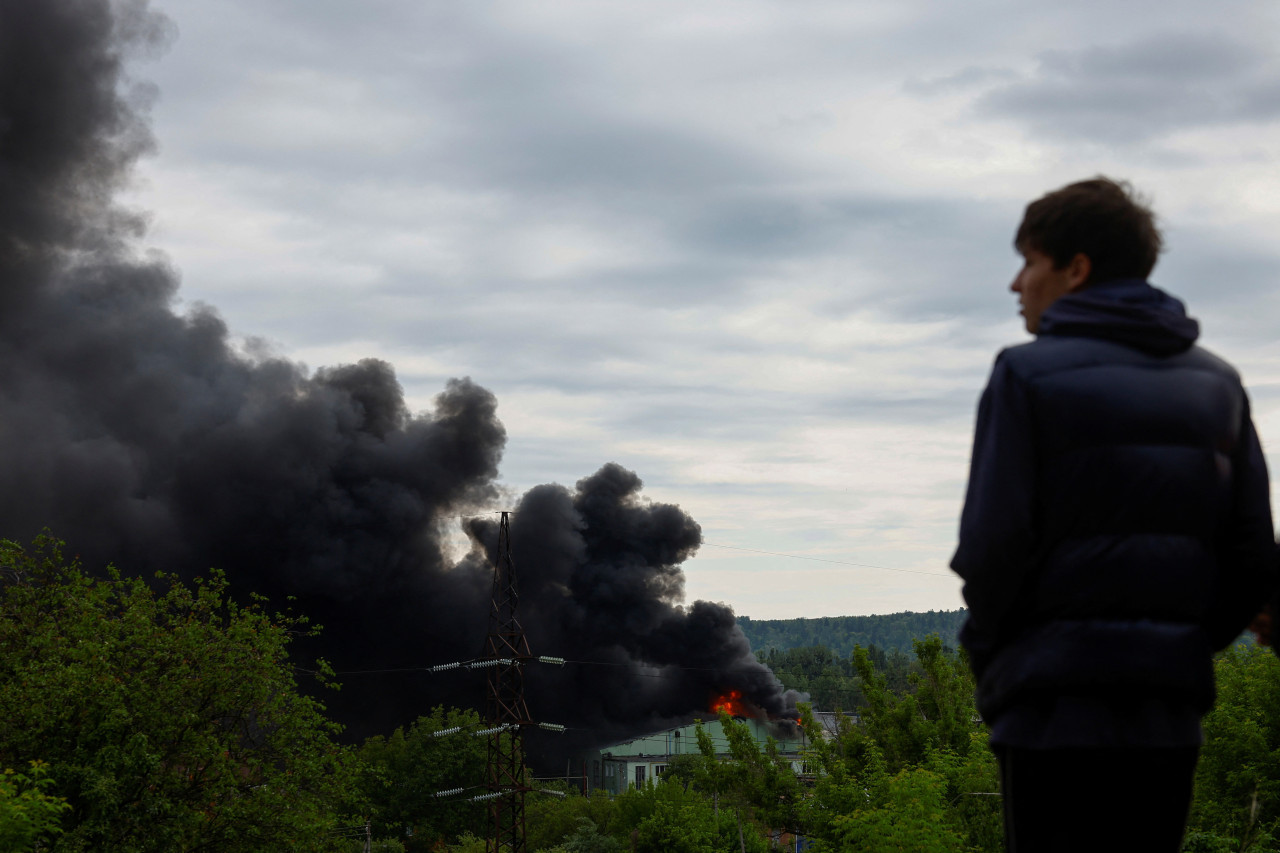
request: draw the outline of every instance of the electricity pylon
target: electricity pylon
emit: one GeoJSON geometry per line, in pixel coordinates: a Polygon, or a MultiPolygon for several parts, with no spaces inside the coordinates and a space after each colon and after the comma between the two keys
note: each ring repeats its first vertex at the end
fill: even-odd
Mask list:
{"type": "Polygon", "coordinates": [[[531,723],[524,695],[523,667],[531,657],[527,639],[516,614],[518,599],[515,567],[510,554],[509,512],[501,513],[497,558],[494,569],[489,628],[483,659],[496,662],[488,667],[486,726],[496,729],[489,736],[488,761],[488,784],[490,795],[491,833],[487,843],[488,853],[526,853],[525,820],[525,795],[528,790],[523,771],[522,727],[531,723]]]}

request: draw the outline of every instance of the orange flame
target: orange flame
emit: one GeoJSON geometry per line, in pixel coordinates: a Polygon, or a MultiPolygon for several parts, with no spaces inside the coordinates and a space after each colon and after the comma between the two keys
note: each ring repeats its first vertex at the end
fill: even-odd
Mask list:
{"type": "Polygon", "coordinates": [[[716,698],[712,703],[711,710],[717,713],[722,711],[732,716],[744,717],[749,716],[746,705],[743,701],[741,692],[737,690],[732,690],[727,693],[716,698]]]}

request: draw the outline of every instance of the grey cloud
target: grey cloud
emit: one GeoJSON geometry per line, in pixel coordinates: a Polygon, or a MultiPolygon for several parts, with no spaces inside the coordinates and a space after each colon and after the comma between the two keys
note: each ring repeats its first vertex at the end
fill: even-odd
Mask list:
{"type": "Polygon", "coordinates": [[[1017,78],[1017,73],[1011,69],[976,66],[965,67],[954,73],[928,78],[913,77],[904,82],[904,90],[911,94],[924,96],[943,95],[967,90],[1017,78]]]}
{"type": "Polygon", "coordinates": [[[875,273],[878,280],[870,287],[852,287],[832,300],[832,310],[847,311],[874,307],[893,319],[922,321],[963,318],[980,324],[1003,315],[1005,288],[1012,273],[1012,253],[1004,254],[1022,210],[1017,205],[974,198],[923,198],[910,199],[870,198],[846,199],[836,206],[844,216],[843,231],[847,255],[875,273]]]}
{"type": "MultiPolygon", "coordinates": [[[[830,311],[838,313],[877,308],[896,318],[991,314],[990,293],[1003,291],[1007,269],[989,269],[989,257],[1007,246],[1018,211],[967,199],[897,199],[876,196],[795,198],[780,191],[731,192],[679,202],[647,212],[620,212],[585,201],[557,212],[569,221],[589,222],[624,236],[633,229],[649,230],[662,251],[658,256],[614,269],[562,274],[546,280],[483,267],[505,250],[501,231],[485,237],[492,250],[476,257],[468,270],[469,284],[461,289],[441,275],[386,267],[385,277],[355,304],[342,292],[317,292],[295,310],[306,311],[308,324],[296,330],[296,344],[318,343],[342,336],[400,341],[443,340],[475,350],[480,365],[498,356],[489,346],[501,340],[505,351],[516,345],[554,370],[583,352],[646,361],[657,332],[635,324],[666,310],[704,310],[710,324],[757,280],[771,276],[790,290],[815,296],[815,284],[785,269],[793,260],[819,258],[872,271],[875,279],[838,285],[826,298],[830,311]],[[581,322],[538,323],[537,317],[562,315],[571,305],[581,322]],[[901,264],[902,243],[916,247],[910,265],[901,264]],[[471,330],[468,340],[457,342],[459,329],[471,330]]],[[[503,224],[536,214],[537,202],[525,197],[503,212],[503,224]]],[[[351,245],[362,246],[360,234],[378,227],[357,222],[351,245]]]]}
{"type": "Polygon", "coordinates": [[[1078,52],[1056,51],[1046,52],[1042,59],[1043,68],[1049,73],[1110,81],[1121,76],[1130,79],[1146,79],[1160,82],[1179,81],[1201,81],[1232,76],[1249,70],[1265,57],[1262,52],[1241,42],[1214,35],[1175,34],[1134,43],[1124,47],[1094,47],[1078,52]]]}
{"type": "MultiPolygon", "coordinates": [[[[745,281],[770,276],[794,258],[827,258],[876,271],[876,281],[850,284],[847,307],[880,307],[898,316],[986,315],[988,303],[973,296],[991,277],[974,246],[1003,245],[1009,223],[977,228],[968,202],[796,195],[798,164],[764,157],[739,141],[703,135],[661,113],[628,110],[626,99],[644,95],[646,82],[622,73],[603,57],[603,46],[563,45],[513,30],[482,10],[431,12],[390,4],[398,16],[390,26],[373,27],[340,5],[327,5],[295,27],[300,6],[286,3],[269,10],[241,8],[242,24],[260,20],[262,27],[236,27],[249,64],[268,56],[283,69],[313,69],[322,48],[331,49],[335,80],[356,72],[367,89],[369,116],[392,115],[406,120],[405,137],[387,155],[355,156],[341,144],[292,137],[279,146],[260,146],[253,127],[231,122],[222,129],[182,109],[183,84],[170,96],[179,117],[193,119],[210,132],[191,151],[233,169],[245,168],[250,193],[300,219],[347,223],[343,241],[356,248],[365,236],[407,228],[402,212],[355,209],[351,195],[366,185],[411,194],[418,188],[497,198],[488,223],[471,238],[465,299],[442,276],[383,263],[374,292],[419,299],[428,309],[410,316],[395,299],[365,299],[353,306],[337,294],[308,299],[309,325],[294,329],[293,343],[364,337],[455,340],[460,327],[475,331],[461,346],[474,353],[501,338],[556,366],[584,351],[640,358],[634,344],[606,329],[576,329],[535,321],[570,305],[712,307],[741,295],[745,281]],[[650,238],[658,250],[645,264],[534,281],[487,266],[508,251],[505,232],[550,218],[650,238]],[[487,302],[529,304],[532,292],[540,305],[516,321],[483,321],[487,302]],[[921,247],[904,277],[898,240],[921,247]],[[259,32],[292,33],[270,52],[259,32]],[[337,51],[330,41],[339,14],[346,43],[337,51]]],[[[241,93],[264,73],[251,65],[225,71],[241,93]]],[[[330,103],[323,76],[305,91],[319,109],[330,103]]],[[[171,118],[159,133],[191,133],[171,118]]],[[[208,51],[203,32],[191,48],[208,51]]],[[[211,68],[219,58],[210,52],[202,61],[211,68]]]]}
{"type": "Polygon", "coordinates": [[[1054,139],[1083,139],[1112,144],[1142,143],[1177,130],[1223,124],[1273,121],[1280,113],[1274,65],[1268,53],[1246,41],[1215,34],[1178,33],[1152,37],[1117,46],[1097,46],[1075,51],[1055,50],[1041,54],[1036,72],[1020,80],[991,89],[977,99],[975,111],[985,117],[1011,118],[1027,125],[1032,132],[1054,139]]]}
{"type": "Polygon", "coordinates": [[[843,422],[882,422],[918,425],[938,425],[956,420],[957,412],[967,414],[969,409],[975,405],[978,385],[966,371],[952,389],[940,392],[934,390],[924,393],[907,388],[902,389],[896,394],[888,393],[878,398],[862,394],[855,399],[839,397],[818,401],[815,415],[843,422]]]}
{"type": "Polygon", "coordinates": [[[1248,377],[1245,377],[1249,395],[1255,407],[1264,402],[1271,405],[1280,404],[1280,383],[1248,383],[1248,377]]]}
{"type": "Polygon", "coordinates": [[[1225,228],[1203,228],[1171,234],[1169,256],[1161,260],[1153,275],[1153,282],[1184,300],[1190,314],[1201,318],[1203,335],[1212,339],[1228,335],[1255,340],[1259,346],[1275,340],[1275,317],[1280,308],[1280,296],[1276,287],[1276,272],[1280,267],[1280,253],[1225,228]]]}
{"type": "Polygon", "coordinates": [[[614,204],[625,208],[628,198],[616,192],[679,193],[727,182],[746,183],[763,177],[763,165],[672,123],[640,120],[626,103],[644,90],[644,80],[610,75],[595,46],[566,46],[510,29],[500,16],[474,6],[436,7],[384,4],[375,27],[361,7],[328,7],[322,15],[286,2],[276,9],[232,5],[239,23],[233,28],[192,8],[193,26],[204,27],[193,64],[204,69],[198,77],[189,72],[166,84],[177,120],[158,128],[162,136],[183,138],[199,156],[232,166],[249,162],[276,175],[326,174],[336,183],[364,180],[554,194],[609,193],[614,204]],[[301,128],[270,126],[276,137],[262,138],[278,98],[283,106],[339,115],[351,110],[352,140],[312,138],[301,128]],[[179,102],[209,86],[222,93],[219,112],[198,114],[179,102]],[[390,150],[373,155],[360,123],[389,121],[390,150]],[[222,29],[244,64],[226,66],[224,50],[211,51],[208,44],[222,29]]]}

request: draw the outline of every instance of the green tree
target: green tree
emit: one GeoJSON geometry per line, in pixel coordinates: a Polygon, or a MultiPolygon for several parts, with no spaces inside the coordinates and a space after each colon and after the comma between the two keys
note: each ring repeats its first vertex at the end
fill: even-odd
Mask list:
{"type": "Polygon", "coordinates": [[[526,831],[528,847],[532,850],[548,849],[581,834],[586,823],[600,832],[608,834],[614,811],[613,803],[605,791],[597,790],[585,797],[562,781],[558,781],[539,783],[539,790],[530,793],[526,802],[526,831]]]}
{"type": "Polygon", "coordinates": [[[838,718],[837,731],[828,738],[815,720],[810,706],[802,704],[800,708],[802,722],[810,743],[806,758],[812,772],[813,784],[801,805],[801,822],[803,833],[818,851],[833,849],[836,821],[864,806],[867,800],[867,792],[861,777],[864,766],[870,761],[883,762],[877,748],[848,717],[838,718]]]}
{"type": "Polygon", "coordinates": [[[653,813],[637,827],[635,835],[635,853],[715,853],[718,849],[718,833],[717,820],[705,802],[692,798],[682,802],[675,798],[664,798],[656,801],[653,813]]]}
{"type": "Polygon", "coordinates": [[[637,853],[739,853],[744,849],[749,853],[766,853],[768,846],[756,828],[735,808],[714,805],[701,792],[664,779],[655,785],[649,784],[640,789],[630,789],[615,799],[617,814],[611,833],[637,853]]]}
{"type": "Polygon", "coordinates": [[[578,828],[564,840],[562,846],[566,853],[622,853],[624,846],[620,840],[611,836],[601,834],[596,824],[588,818],[579,818],[578,828]]]}
{"type": "Polygon", "coordinates": [[[814,773],[812,786],[800,807],[800,823],[815,852],[869,849],[918,849],[988,851],[1003,849],[997,765],[975,716],[971,678],[964,658],[946,650],[935,636],[915,643],[916,658],[910,674],[911,693],[894,693],[875,661],[888,665],[887,657],[856,647],[853,657],[868,699],[858,723],[839,717],[836,732],[827,737],[806,705],[800,709],[810,745],[806,758],[814,773]]]}
{"type": "Polygon", "coordinates": [[[945,651],[939,638],[935,635],[915,642],[916,666],[909,676],[912,692],[900,694],[891,689],[886,676],[875,667],[868,652],[859,646],[854,649],[853,664],[862,682],[866,703],[861,710],[865,733],[878,744],[892,771],[923,763],[931,749],[947,749],[962,755],[968,752],[973,734],[979,727],[974,700],[974,684],[967,662],[962,655],[945,651]]]}
{"type": "Polygon", "coordinates": [[[974,851],[998,851],[1003,849],[1003,824],[1002,805],[999,789],[999,769],[995,756],[988,747],[986,731],[975,731],[970,734],[971,745],[967,752],[961,754],[947,748],[930,750],[924,767],[945,781],[946,817],[949,826],[964,837],[966,849],[974,851]]]}
{"type": "Polygon", "coordinates": [[[398,728],[388,737],[377,736],[366,740],[359,754],[368,769],[362,780],[362,788],[370,804],[377,835],[402,839],[409,850],[428,849],[438,841],[454,839],[466,832],[483,833],[487,806],[464,798],[436,798],[436,793],[457,788],[472,788],[486,782],[487,738],[471,736],[483,726],[476,711],[438,707],[429,715],[420,717],[406,729],[398,728]],[[461,730],[451,734],[437,734],[455,729],[461,730]]]}
{"type": "Polygon", "coordinates": [[[33,849],[38,840],[61,831],[59,824],[62,813],[70,808],[63,798],[52,795],[47,790],[54,782],[47,774],[47,765],[39,761],[32,761],[29,776],[7,768],[0,776],[0,850],[16,853],[33,849]]]}
{"type": "Polygon", "coordinates": [[[716,777],[715,791],[728,795],[728,802],[741,812],[746,810],[751,818],[768,829],[792,831],[798,824],[798,809],[801,798],[799,782],[789,762],[780,756],[776,741],[769,737],[762,752],[748,725],[720,712],[720,723],[728,743],[731,761],[716,762],[714,748],[699,724],[697,730],[700,752],[708,762],[707,766],[716,777]]]}
{"type": "Polygon", "coordinates": [[[838,656],[828,647],[819,645],[781,650],[772,648],[756,656],[770,668],[786,687],[807,693],[815,707],[827,709],[853,709],[862,704],[863,698],[849,660],[838,656]]]}
{"type": "Polygon", "coordinates": [[[960,853],[964,848],[964,840],[947,819],[946,782],[940,775],[923,768],[903,769],[891,777],[869,774],[866,782],[867,802],[850,813],[836,818],[834,827],[841,849],[866,853],[960,853]]]}
{"type": "Polygon", "coordinates": [[[486,839],[467,832],[454,843],[446,847],[452,853],[486,853],[487,849],[487,844],[486,839]]]}
{"type": "Polygon", "coordinates": [[[671,755],[668,761],[667,767],[662,776],[663,781],[682,784],[685,788],[700,786],[707,776],[708,770],[707,760],[702,752],[671,755]]]}
{"type": "MultiPolygon", "coordinates": [[[[406,853],[406,848],[402,840],[391,838],[384,838],[372,841],[367,849],[367,853],[406,853]]],[[[365,842],[361,841],[354,844],[348,843],[348,853],[366,853],[365,842]]]]}
{"type": "Polygon", "coordinates": [[[167,577],[160,578],[161,593],[110,568],[104,578],[89,577],[76,562],[63,559],[58,542],[43,536],[28,550],[10,541],[0,542],[0,766],[18,766],[36,758],[47,761],[55,789],[71,805],[52,850],[212,851],[323,850],[341,847],[335,829],[353,783],[353,756],[334,742],[338,727],[323,716],[321,704],[298,691],[286,650],[291,637],[306,630],[304,619],[268,615],[257,602],[243,607],[228,598],[225,580],[217,572],[189,587],[167,577]]]}
{"type": "Polygon", "coordinates": [[[913,641],[917,666],[909,677],[914,690],[921,719],[930,724],[925,737],[931,746],[964,755],[968,753],[973,734],[980,729],[975,702],[975,684],[969,664],[964,655],[946,650],[937,634],[913,641]]]}
{"type": "Polygon", "coordinates": [[[1269,648],[1236,645],[1229,648],[1215,662],[1218,698],[1216,704],[1203,721],[1204,741],[1197,769],[1193,804],[1189,822],[1188,840],[1207,850],[1228,840],[1233,851],[1276,850],[1274,839],[1280,838],[1280,662],[1269,648]]]}

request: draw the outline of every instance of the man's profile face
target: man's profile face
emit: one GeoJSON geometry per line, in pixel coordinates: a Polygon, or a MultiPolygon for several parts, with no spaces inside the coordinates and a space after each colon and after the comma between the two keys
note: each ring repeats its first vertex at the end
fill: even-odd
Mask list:
{"type": "Polygon", "coordinates": [[[1010,287],[1011,291],[1019,295],[1020,312],[1024,319],[1027,331],[1033,334],[1038,332],[1041,316],[1048,307],[1059,298],[1076,287],[1076,278],[1070,265],[1061,269],[1055,269],[1052,258],[1036,249],[1027,248],[1019,250],[1024,259],[1024,264],[1015,277],[1010,287]]]}

